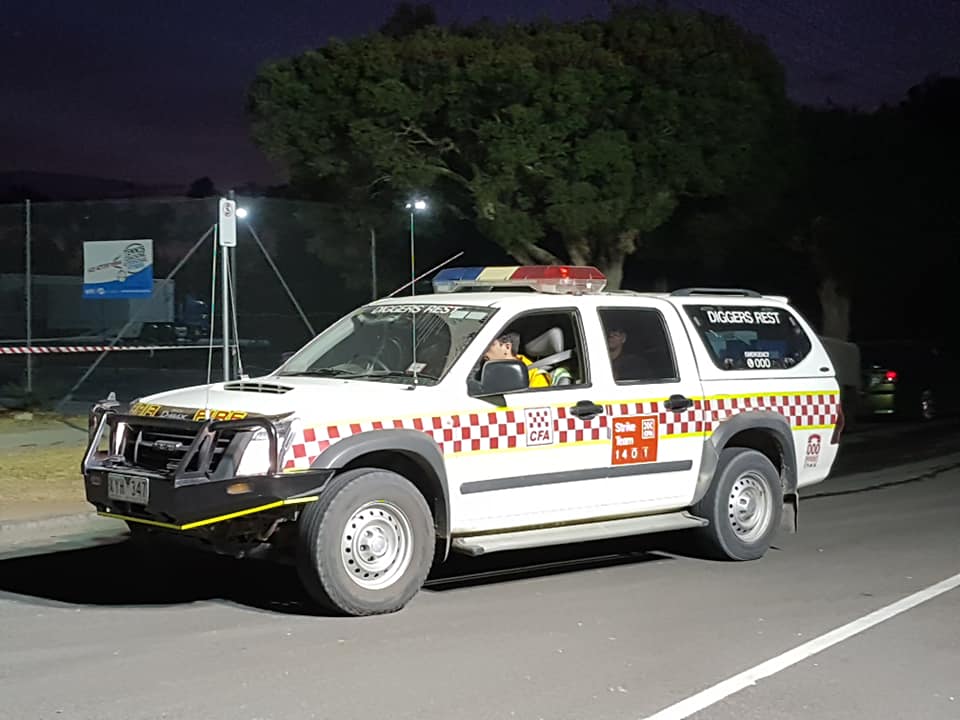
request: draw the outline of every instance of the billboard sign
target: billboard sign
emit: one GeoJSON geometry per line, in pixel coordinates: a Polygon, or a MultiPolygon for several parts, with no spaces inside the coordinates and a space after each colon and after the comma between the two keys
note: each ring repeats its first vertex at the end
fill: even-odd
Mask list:
{"type": "Polygon", "coordinates": [[[89,241],[84,243],[83,297],[88,299],[131,298],[151,297],[153,289],[153,249],[152,240],[89,241]]]}

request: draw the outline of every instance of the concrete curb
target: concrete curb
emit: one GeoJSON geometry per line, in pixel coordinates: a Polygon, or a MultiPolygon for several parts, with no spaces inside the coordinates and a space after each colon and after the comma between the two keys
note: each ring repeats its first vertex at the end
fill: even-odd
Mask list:
{"type": "Polygon", "coordinates": [[[915,423],[886,425],[881,423],[874,425],[861,425],[854,429],[846,430],[841,437],[841,445],[855,445],[870,441],[875,441],[889,437],[911,435],[927,432],[951,425],[958,425],[957,419],[952,417],[932,420],[927,423],[915,423]]]}
{"type": "Polygon", "coordinates": [[[829,478],[823,482],[811,487],[809,494],[801,490],[801,502],[818,499],[896,487],[933,478],[945,472],[960,468],[960,454],[956,452],[926,459],[903,463],[875,471],[850,473],[829,478]]]}
{"type": "Polygon", "coordinates": [[[88,522],[98,517],[95,511],[43,517],[11,520],[0,520],[0,538],[6,533],[10,533],[23,531],[48,529],[53,530],[65,529],[75,525],[80,525],[88,522]]]}

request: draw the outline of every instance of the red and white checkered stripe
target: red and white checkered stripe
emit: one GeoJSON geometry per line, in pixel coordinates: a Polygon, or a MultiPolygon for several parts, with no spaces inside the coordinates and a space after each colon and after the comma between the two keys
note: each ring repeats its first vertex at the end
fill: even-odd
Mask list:
{"type": "MultiPolygon", "coordinates": [[[[835,424],[839,410],[839,397],[831,394],[772,394],[742,398],[719,398],[695,400],[692,408],[679,413],[663,410],[662,402],[646,401],[606,404],[604,414],[588,420],[582,420],[571,414],[567,406],[551,408],[553,436],[549,442],[536,444],[555,446],[585,442],[609,440],[612,421],[618,417],[640,415],[657,415],[662,439],[690,434],[711,432],[719,422],[735,414],[752,410],[773,410],[786,416],[793,428],[835,424]]],[[[339,440],[357,433],[387,429],[415,429],[429,434],[445,454],[451,454],[526,447],[526,426],[524,410],[501,410],[499,411],[352,423],[304,429],[292,444],[283,464],[284,469],[306,469],[321,452],[339,440]]],[[[544,407],[529,411],[531,427],[538,430],[544,426],[544,407]]]]}
{"type": "Polygon", "coordinates": [[[712,431],[717,424],[733,415],[752,410],[760,410],[773,411],[785,416],[792,427],[828,426],[837,423],[840,405],[839,395],[828,393],[806,394],[775,394],[737,398],[706,398],[704,418],[707,431],[712,431]]]}
{"type": "Polygon", "coordinates": [[[304,429],[301,438],[297,438],[291,446],[284,464],[284,469],[299,469],[308,468],[313,460],[324,450],[339,440],[361,432],[389,429],[410,429],[423,431],[431,436],[445,454],[511,448],[517,447],[524,435],[523,412],[505,409],[501,411],[379,421],[370,421],[304,429]]]}
{"type": "Polygon", "coordinates": [[[658,415],[659,434],[660,438],[691,433],[701,433],[705,430],[702,413],[705,403],[701,400],[694,400],[694,406],[687,410],[679,412],[666,411],[663,406],[662,402],[646,401],[607,405],[607,412],[614,417],[642,415],[658,415]]]}
{"type": "Polygon", "coordinates": [[[604,414],[587,420],[580,419],[570,413],[568,407],[559,407],[555,409],[555,418],[554,422],[555,440],[554,444],[564,444],[604,440],[608,440],[610,436],[609,431],[611,417],[609,405],[604,414]]]}
{"type": "Polygon", "coordinates": [[[108,351],[147,351],[193,349],[208,349],[207,346],[122,346],[78,345],[71,345],[67,346],[0,346],[0,355],[54,354],[85,353],[108,351]]]}

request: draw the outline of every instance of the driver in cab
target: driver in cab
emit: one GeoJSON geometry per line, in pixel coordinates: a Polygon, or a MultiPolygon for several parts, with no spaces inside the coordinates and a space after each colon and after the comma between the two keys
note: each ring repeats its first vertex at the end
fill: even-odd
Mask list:
{"type": "Polygon", "coordinates": [[[493,361],[518,360],[527,366],[529,375],[529,387],[545,388],[550,386],[550,378],[546,372],[538,368],[532,367],[532,361],[515,351],[520,345],[520,337],[518,333],[508,332],[493,340],[483,355],[483,359],[488,362],[493,361]]]}

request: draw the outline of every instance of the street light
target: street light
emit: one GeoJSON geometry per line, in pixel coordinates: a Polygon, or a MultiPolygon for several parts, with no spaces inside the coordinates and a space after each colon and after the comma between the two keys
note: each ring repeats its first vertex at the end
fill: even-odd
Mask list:
{"type": "MultiPolygon", "coordinates": [[[[415,256],[415,215],[419,212],[424,212],[429,208],[426,200],[419,198],[414,198],[406,203],[405,207],[410,217],[410,258],[411,280],[411,296],[415,296],[416,271],[415,256]]],[[[419,368],[417,358],[416,314],[411,314],[411,330],[412,362],[411,367],[413,378],[413,385],[417,386],[419,368]]]]}
{"type": "Polygon", "coordinates": [[[242,207],[238,207],[236,210],[236,217],[239,219],[244,219],[248,216],[248,212],[246,208],[242,207]]]}
{"type": "Polygon", "coordinates": [[[417,198],[411,200],[406,203],[405,207],[409,213],[410,219],[410,256],[411,278],[411,295],[415,295],[415,279],[416,275],[415,254],[415,215],[419,212],[423,212],[428,209],[428,205],[425,199],[417,198]]]}

